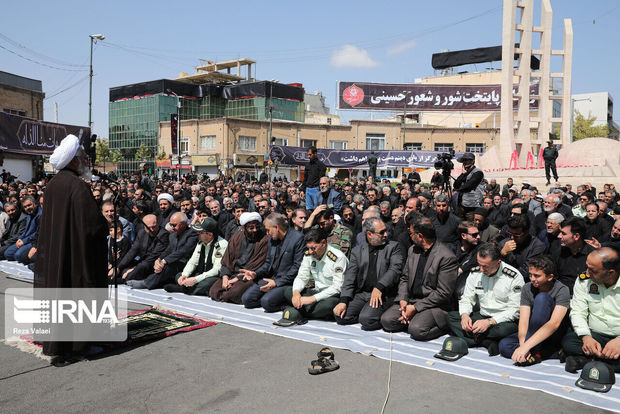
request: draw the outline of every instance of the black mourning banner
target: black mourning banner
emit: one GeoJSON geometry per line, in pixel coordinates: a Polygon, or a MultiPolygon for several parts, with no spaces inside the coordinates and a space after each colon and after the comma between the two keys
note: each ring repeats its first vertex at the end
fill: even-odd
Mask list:
{"type": "MultiPolygon", "coordinates": [[[[411,111],[419,110],[428,111],[501,111],[501,85],[445,85],[423,84],[393,84],[358,82],[339,82],[339,109],[382,110],[401,111],[405,109],[411,111]]],[[[539,84],[530,84],[530,95],[538,95],[539,84]]],[[[530,109],[536,109],[539,102],[533,98],[530,102],[530,109]]],[[[518,85],[513,85],[513,93],[518,93],[518,85]]],[[[518,99],[514,97],[513,104],[517,108],[518,99]]]]}
{"type": "Polygon", "coordinates": [[[78,137],[85,148],[89,148],[90,132],[90,128],[86,127],[46,122],[10,114],[4,112],[0,112],[0,151],[4,151],[25,154],[40,155],[51,154],[54,150],[67,135],[72,134],[78,137]]]}

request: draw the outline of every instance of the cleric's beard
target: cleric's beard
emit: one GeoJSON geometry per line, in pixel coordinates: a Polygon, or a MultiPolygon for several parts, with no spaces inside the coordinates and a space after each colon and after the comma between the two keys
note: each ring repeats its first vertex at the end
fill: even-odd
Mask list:
{"type": "Polygon", "coordinates": [[[91,172],[88,167],[88,164],[84,164],[81,166],[80,177],[86,180],[91,181],[93,177],[92,173],[91,172]]]}

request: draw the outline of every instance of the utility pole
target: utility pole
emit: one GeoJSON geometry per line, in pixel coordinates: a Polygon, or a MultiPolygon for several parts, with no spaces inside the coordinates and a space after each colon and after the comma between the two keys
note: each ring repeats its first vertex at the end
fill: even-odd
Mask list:
{"type": "Polygon", "coordinates": [[[180,136],[180,127],[181,123],[180,114],[181,103],[180,98],[177,94],[170,89],[167,91],[172,94],[176,97],[177,101],[177,144],[178,166],[178,181],[181,182],[181,157],[180,136]]]}
{"type": "MultiPolygon", "coordinates": [[[[104,40],[105,36],[101,34],[95,34],[93,35],[89,35],[90,39],[90,61],[89,84],[89,106],[88,125],[89,129],[92,128],[92,89],[93,67],[93,45],[96,39],[99,40],[104,40]]],[[[92,135],[92,130],[91,133],[92,135]]]]}

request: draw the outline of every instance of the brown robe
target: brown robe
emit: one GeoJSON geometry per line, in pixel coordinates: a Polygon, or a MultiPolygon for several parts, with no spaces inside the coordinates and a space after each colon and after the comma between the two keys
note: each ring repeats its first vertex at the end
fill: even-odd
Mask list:
{"type": "MultiPolygon", "coordinates": [[[[89,186],[72,171],[64,168],[49,183],[45,192],[37,246],[37,254],[34,284],[35,288],[68,288],[107,287],[107,245],[106,240],[108,233],[107,223],[96,203],[89,186]]],[[[43,352],[47,355],[57,355],[80,351],[85,348],[85,344],[68,342],[43,342],[43,352]]]]}

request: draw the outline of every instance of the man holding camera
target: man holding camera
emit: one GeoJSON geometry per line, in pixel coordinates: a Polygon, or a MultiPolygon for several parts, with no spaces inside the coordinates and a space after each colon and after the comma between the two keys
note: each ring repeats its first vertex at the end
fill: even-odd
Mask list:
{"type": "Polygon", "coordinates": [[[454,186],[454,190],[458,192],[458,205],[462,207],[464,214],[474,211],[476,208],[481,206],[484,194],[484,187],[482,183],[484,176],[483,170],[475,166],[475,158],[474,154],[470,152],[466,152],[457,161],[463,164],[463,172],[455,181],[454,186]]]}

